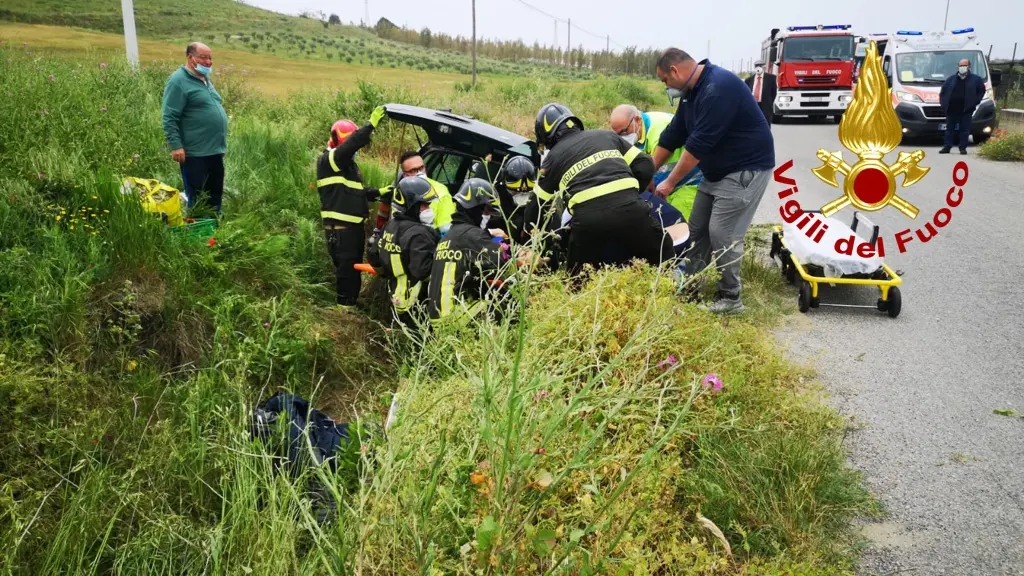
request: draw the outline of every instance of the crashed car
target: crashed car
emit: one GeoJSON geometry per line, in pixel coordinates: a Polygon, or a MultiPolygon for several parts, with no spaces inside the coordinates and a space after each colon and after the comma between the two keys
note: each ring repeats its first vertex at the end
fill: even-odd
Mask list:
{"type": "Polygon", "coordinates": [[[530,158],[536,166],[540,164],[540,156],[536,144],[527,138],[469,117],[456,114],[448,110],[435,110],[414,106],[390,103],[385,105],[386,115],[392,120],[420,128],[426,134],[427,142],[422,142],[417,131],[416,136],[419,143],[419,154],[423,158],[428,177],[443,184],[454,194],[468,177],[481,177],[493,182],[502,163],[511,156],[518,155],[530,158]]]}

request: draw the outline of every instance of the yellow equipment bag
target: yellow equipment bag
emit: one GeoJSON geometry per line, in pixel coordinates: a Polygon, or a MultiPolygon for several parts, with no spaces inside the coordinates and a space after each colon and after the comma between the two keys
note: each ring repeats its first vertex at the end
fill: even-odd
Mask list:
{"type": "Polygon", "coordinates": [[[134,192],[140,201],[144,210],[160,218],[170,226],[180,226],[184,223],[181,205],[180,191],[157,180],[128,177],[123,181],[121,191],[126,194],[134,192]]]}

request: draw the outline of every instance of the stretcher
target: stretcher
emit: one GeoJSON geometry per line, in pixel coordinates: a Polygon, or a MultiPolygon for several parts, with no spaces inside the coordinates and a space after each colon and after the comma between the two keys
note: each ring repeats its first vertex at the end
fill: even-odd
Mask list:
{"type": "Polygon", "coordinates": [[[781,273],[791,284],[799,282],[798,306],[801,313],[822,305],[819,300],[819,284],[876,286],[881,294],[875,306],[840,304],[823,304],[836,307],[875,308],[895,319],[901,312],[900,276],[878,256],[873,255],[873,247],[877,246],[879,228],[856,211],[850,226],[835,218],[826,218],[818,211],[809,211],[810,220],[802,217],[793,223],[773,227],[770,257],[779,257],[781,273]],[[858,234],[858,230],[870,230],[870,239],[866,240],[858,234]],[[836,246],[844,246],[842,252],[836,246]]]}

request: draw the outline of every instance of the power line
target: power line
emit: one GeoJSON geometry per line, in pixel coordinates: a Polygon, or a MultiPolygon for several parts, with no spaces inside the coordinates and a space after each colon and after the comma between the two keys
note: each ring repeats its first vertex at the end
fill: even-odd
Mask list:
{"type": "Polygon", "coordinates": [[[581,27],[577,24],[572,24],[570,19],[564,19],[549,13],[539,8],[524,0],[514,0],[517,2],[538,13],[550,18],[555,21],[567,24],[570,29],[574,28],[596,39],[603,40],[620,48],[625,48],[624,46],[612,39],[607,35],[597,34],[581,27]]]}

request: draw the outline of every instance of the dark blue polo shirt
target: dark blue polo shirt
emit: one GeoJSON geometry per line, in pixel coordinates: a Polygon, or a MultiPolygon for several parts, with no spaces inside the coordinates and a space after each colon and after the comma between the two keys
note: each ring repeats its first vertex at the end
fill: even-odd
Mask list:
{"type": "Polygon", "coordinates": [[[700,161],[699,166],[706,180],[715,183],[731,173],[744,170],[773,170],[775,166],[774,141],[770,128],[751,92],[742,79],[732,72],[711,64],[705,59],[698,63],[706,66],[688,96],[680,102],[672,121],[660,136],[659,145],[671,151],[685,145],[686,150],[700,161]]]}

